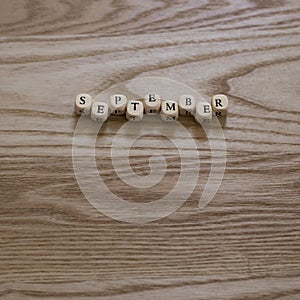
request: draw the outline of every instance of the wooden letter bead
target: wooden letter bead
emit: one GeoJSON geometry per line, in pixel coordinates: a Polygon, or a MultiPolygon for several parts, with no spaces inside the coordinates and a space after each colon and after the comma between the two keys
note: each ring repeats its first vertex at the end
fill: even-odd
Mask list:
{"type": "Polygon", "coordinates": [[[182,95],[179,100],[179,114],[182,116],[190,115],[194,115],[195,111],[196,104],[195,99],[193,96],[189,95],[182,95]]]}
{"type": "Polygon", "coordinates": [[[161,108],[161,116],[162,120],[167,121],[174,121],[178,119],[178,117],[179,111],[177,102],[167,100],[169,101],[162,101],[161,108]]]}
{"type": "Polygon", "coordinates": [[[228,111],[228,106],[229,104],[227,96],[223,94],[217,94],[212,97],[211,105],[215,115],[219,117],[224,116],[226,116],[228,111]]]}
{"type": "Polygon", "coordinates": [[[127,99],[128,98],[124,95],[118,94],[114,95],[112,95],[110,99],[110,105],[111,113],[115,115],[124,115],[126,111],[127,99]]]}
{"type": "Polygon", "coordinates": [[[92,98],[90,95],[86,94],[80,94],[76,96],[75,103],[75,113],[79,115],[86,115],[90,114],[90,111],[92,102],[92,98]]]}
{"type": "Polygon", "coordinates": [[[155,114],[159,113],[161,105],[161,99],[159,95],[155,94],[147,94],[144,98],[144,105],[145,113],[148,114],[155,114]]]}
{"type": "Polygon", "coordinates": [[[132,101],[127,102],[127,106],[126,117],[128,120],[135,121],[139,121],[143,119],[144,106],[143,103],[144,102],[131,100],[132,101]]]}
{"type": "Polygon", "coordinates": [[[95,102],[92,104],[91,113],[91,119],[95,121],[101,122],[105,122],[107,119],[109,115],[109,109],[107,104],[102,102],[95,102]]]}
{"type": "Polygon", "coordinates": [[[198,104],[197,102],[196,109],[195,118],[197,122],[201,123],[205,123],[209,122],[212,118],[212,108],[210,104],[206,102],[199,102],[198,104]]]}

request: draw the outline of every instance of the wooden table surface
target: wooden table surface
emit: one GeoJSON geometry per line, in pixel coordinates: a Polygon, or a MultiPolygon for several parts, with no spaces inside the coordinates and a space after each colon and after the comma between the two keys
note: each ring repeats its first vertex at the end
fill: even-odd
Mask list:
{"type": "MultiPolygon", "coordinates": [[[[0,299],[261,299],[300,300],[300,224],[299,220],[300,164],[300,103],[299,99],[300,41],[300,2],[296,0],[265,0],[186,1],[88,0],[84,1],[0,0],[0,175],[0,299]],[[201,148],[199,152],[201,165],[198,183],[191,195],[179,209],[164,218],[144,224],[133,224],[115,220],[95,209],[87,200],[78,186],[72,163],[72,141],[78,119],[74,114],[73,102],[76,94],[86,92],[94,97],[114,85],[147,76],[168,78],[186,84],[208,99],[215,93],[226,93],[230,100],[230,112],[223,129],[227,148],[227,164],[222,184],[212,201],[204,209],[198,210],[198,203],[210,169],[210,150],[206,135],[191,117],[181,121],[201,148]]],[[[112,117],[101,129],[97,141],[97,163],[102,177],[110,191],[132,203],[151,202],[168,193],[180,175],[180,160],[173,143],[166,138],[159,137],[160,146],[153,151],[166,157],[167,171],[163,180],[156,188],[135,189],[121,181],[114,169],[110,156],[112,139],[125,122],[125,118],[112,117]]],[[[142,137],[129,158],[133,169],[140,176],[149,174],[149,137],[142,137]]],[[[131,135],[123,135],[124,142],[131,135]]]]}

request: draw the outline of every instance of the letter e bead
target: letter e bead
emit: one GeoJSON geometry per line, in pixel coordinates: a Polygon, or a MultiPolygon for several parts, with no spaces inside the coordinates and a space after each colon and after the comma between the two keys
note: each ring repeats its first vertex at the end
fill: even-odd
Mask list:
{"type": "Polygon", "coordinates": [[[161,104],[161,99],[159,95],[155,94],[146,94],[144,98],[144,104],[145,114],[158,114],[160,110],[161,104]]]}
{"type": "Polygon", "coordinates": [[[196,109],[195,118],[198,123],[200,123],[200,124],[209,122],[212,118],[212,108],[210,104],[206,102],[199,102],[198,104],[197,102],[196,109]]]}
{"type": "Polygon", "coordinates": [[[92,104],[91,113],[91,119],[94,121],[101,122],[105,122],[107,119],[109,115],[109,109],[107,104],[103,102],[95,102],[92,104]]]}

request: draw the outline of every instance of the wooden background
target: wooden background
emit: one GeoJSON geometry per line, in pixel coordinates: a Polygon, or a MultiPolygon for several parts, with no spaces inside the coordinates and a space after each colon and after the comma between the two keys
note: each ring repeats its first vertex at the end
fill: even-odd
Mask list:
{"type": "MultiPolygon", "coordinates": [[[[300,125],[299,76],[300,62],[300,2],[296,0],[202,1],[190,0],[182,1],[160,0],[154,1],[120,0],[82,1],[0,0],[0,179],[0,299],[243,299],[300,299],[300,238],[299,234],[300,146],[299,139],[300,125]],[[94,96],[115,84],[142,76],[163,76],[187,84],[208,98],[215,93],[227,93],[230,98],[230,113],[224,130],[227,146],[227,169],[221,187],[212,202],[202,210],[198,211],[198,201],[210,167],[209,149],[205,134],[192,119],[182,121],[195,140],[202,143],[200,179],[195,191],[181,208],[166,218],[143,225],[127,224],[110,219],[99,212],[85,199],[76,182],[72,164],[72,138],[78,118],[73,114],[73,100],[76,93],[87,92],[94,96]]],[[[104,154],[96,159],[104,179],[112,191],[131,201],[150,201],[168,192],[180,172],[180,161],[171,142],[161,138],[161,149],[154,150],[166,156],[168,168],[163,184],[142,199],[136,196],[137,191],[123,184],[114,171],[109,155],[112,138],[125,120],[112,117],[101,130],[96,147],[104,154]]],[[[150,171],[144,145],[149,143],[146,136],[134,150],[131,160],[133,168],[140,176],[150,171]]]]}

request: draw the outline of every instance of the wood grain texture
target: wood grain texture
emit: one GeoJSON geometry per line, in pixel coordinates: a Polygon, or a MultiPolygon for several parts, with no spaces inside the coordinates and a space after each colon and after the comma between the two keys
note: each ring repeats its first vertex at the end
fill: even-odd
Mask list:
{"type": "MultiPolygon", "coordinates": [[[[299,220],[300,162],[300,103],[299,99],[300,39],[300,1],[247,0],[205,1],[187,0],[183,1],[91,0],[80,1],[0,0],[0,176],[0,299],[272,299],[288,300],[300,298],[300,224],[299,220]],[[77,185],[72,164],[72,139],[77,120],[73,112],[73,100],[76,93],[87,92],[94,96],[115,84],[142,76],[160,76],[184,82],[208,98],[215,93],[227,93],[230,99],[230,111],[224,130],[227,146],[227,169],[221,187],[212,202],[202,210],[198,211],[198,203],[210,166],[209,146],[205,134],[193,120],[187,119],[182,122],[201,146],[201,167],[199,183],[187,202],[178,210],[166,218],[140,226],[115,221],[98,212],[85,198],[77,185]]],[[[176,181],[180,172],[179,155],[170,140],[159,138],[160,146],[154,150],[166,157],[169,166],[163,183],[151,194],[141,200],[141,192],[123,184],[114,170],[109,156],[112,139],[124,121],[114,117],[102,128],[97,141],[97,164],[106,183],[113,192],[130,201],[151,201],[169,192],[169,185],[176,181]]],[[[132,150],[131,165],[140,176],[149,172],[147,145],[154,137],[144,137],[132,150]]]]}

